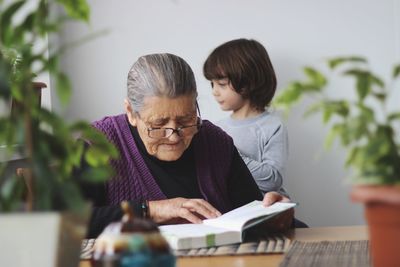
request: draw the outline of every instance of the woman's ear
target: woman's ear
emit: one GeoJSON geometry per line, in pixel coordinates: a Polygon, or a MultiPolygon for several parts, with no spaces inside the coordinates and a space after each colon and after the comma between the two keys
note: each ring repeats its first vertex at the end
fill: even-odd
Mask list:
{"type": "Polygon", "coordinates": [[[129,121],[132,126],[137,126],[137,120],[129,100],[128,99],[124,99],[124,105],[125,111],[127,115],[129,121]]]}

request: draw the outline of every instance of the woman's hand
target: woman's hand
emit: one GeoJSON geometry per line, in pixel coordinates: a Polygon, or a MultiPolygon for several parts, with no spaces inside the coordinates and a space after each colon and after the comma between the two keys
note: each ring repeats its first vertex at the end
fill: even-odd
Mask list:
{"type": "MultiPolygon", "coordinates": [[[[267,221],[266,225],[265,226],[269,229],[267,230],[275,232],[276,231],[281,232],[286,230],[290,228],[293,222],[294,214],[294,209],[292,208],[282,213],[267,221]]],[[[264,195],[263,203],[265,206],[269,206],[276,202],[290,202],[290,199],[276,192],[269,192],[264,195]]]]}
{"type": "Polygon", "coordinates": [[[177,222],[182,221],[187,221],[193,223],[202,223],[202,219],[216,218],[222,214],[204,199],[200,199],[174,198],[172,199],[161,200],[155,201],[149,201],[149,206],[150,216],[155,222],[160,223],[177,222]]]}

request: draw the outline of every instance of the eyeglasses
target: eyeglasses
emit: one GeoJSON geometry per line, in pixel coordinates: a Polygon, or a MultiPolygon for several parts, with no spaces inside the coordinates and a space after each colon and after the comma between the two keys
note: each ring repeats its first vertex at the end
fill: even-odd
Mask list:
{"type": "Polygon", "coordinates": [[[178,133],[176,134],[180,137],[184,137],[194,135],[198,132],[201,127],[202,123],[202,121],[198,104],[196,103],[196,108],[198,112],[199,116],[198,115],[196,124],[189,125],[183,126],[177,128],[159,127],[161,128],[149,127],[147,126],[145,121],[141,118],[140,114],[137,111],[136,113],[138,116],[143,122],[147,127],[148,137],[155,139],[159,139],[168,138],[174,133],[178,133]]]}
{"type": "Polygon", "coordinates": [[[148,127],[147,129],[148,135],[150,138],[157,139],[168,138],[174,133],[178,133],[176,134],[180,137],[190,136],[196,134],[199,130],[201,126],[202,121],[200,117],[197,117],[197,123],[192,125],[183,126],[176,128],[156,128],[148,127]]]}

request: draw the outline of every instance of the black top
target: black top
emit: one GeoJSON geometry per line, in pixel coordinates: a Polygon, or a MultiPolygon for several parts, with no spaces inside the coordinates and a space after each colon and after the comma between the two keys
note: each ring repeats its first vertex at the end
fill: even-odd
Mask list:
{"type": "Polygon", "coordinates": [[[136,142],[138,149],[150,171],[160,188],[167,198],[174,198],[178,197],[191,198],[202,198],[197,181],[194,153],[192,144],[187,148],[179,159],[175,161],[162,161],[151,155],[147,151],[140,137],[136,127],[130,126],[131,131],[136,142]]]}
{"type": "MultiPolygon", "coordinates": [[[[202,198],[197,180],[197,176],[194,155],[194,150],[192,145],[189,146],[178,160],[172,162],[162,161],[149,154],[148,154],[136,128],[132,126],[130,128],[134,139],[143,158],[151,173],[155,179],[162,192],[169,198],[183,197],[188,198],[202,198]]],[[[234,148],[232,167],[228,180],[228,192],[233,208],[237,208],[254,200],[261,200],[262,196],[250,172],[240,156],[236,148],[234,148]]],[[[83,189],[86,196],[93,202],[94,206],[89,228],[88,238],[93,238],[98,236],[104,228],[111,222],[120,220],[122,216],[122,209],[118,206],[108,206],[106,199],[106,188],[104,184],[96,185],[85,185],[83,189]]],[[[141,203],[131,199],[131,204],[137,217],[141,215],[141,203]]]]}

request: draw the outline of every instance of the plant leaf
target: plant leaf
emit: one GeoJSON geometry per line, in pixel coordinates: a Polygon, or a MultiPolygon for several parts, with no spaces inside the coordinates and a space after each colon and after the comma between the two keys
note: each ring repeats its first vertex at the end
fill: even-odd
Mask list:
{"type": "Polygon", "coordinates": [[[348,57],[338,57],[328,60],[328,66],[332,69],[336,68],[336,67],[345,63],[352,62],[367,63],[367,61],[365,58],[356,56],[350,56],[348,57]]]}
{"type": "Polygon", "coordinates": [[[12,35],[12,42],[16,43],[23,42],[24,35],[27,31],[34,32],[34,19],[35,15],[34,13],[30,13],[32,14],[27,15],[24,21],[19,25],[14,28],[12,35]]]}
{"type": "Polygon", "coordinates": [[[7,8],[4,12],[1,12],[0,27],[0,37],[2,41],[6,44],[9,44],[9,40],[10,41],[8,37],[9,35],[12,31],[12,18],[17,11],[27,2],[23,0],[15,2],[9,6],[7,8]]]}
{"type": "Polygon", "coordinates": [[[11,70],[11,66],[4,62],[3,59],[0,59],[0,97],[4,98],[5,99],[10,99],[11,93],[11,89],[9,83],[9,77],[11,70]]]}
{"type": "Polygon", "coordinates": [[[324,75],[320,72],[313,68],[309,67],[305,67],[303,70],[309,80],[309,84],[313,85],[313,86],[319,90],[328,83],[324,75]]]}
{"type": "Polygon", "coordinates": [[[323,102],[315,102],[317,103],[313,103],[310,107],[308,107],[304,114],[304,117],[308,117],[313,114],[318,112],[318,111],[322,110],[323,106],[323,102]]]}
{"type": "Polygon", "coordinates": [[[343,124],[339,123],[333,125],[325,139],[324,143],[324,147],[327,149],[330,149],[332,146],[334,139],[341,135],[341,134],[344,129],[343,124]]]}
{"type": "Polygon", "coordinates": [[[388,121],[391,121],[400,119],[400,112],[395,112],[388,115],[388,121]]]}
{"type": "Polygon", "coordinates": [[[89,21],[90,13],[90,9],[88,4],[86,0],[58,0],[56,1],[63,5],[67,14],[71,17],[80,20],[88,22],[89,21]]]}
{"type": "Polygon", "coordinates": [[[90,146],[87,150],[85,154],[85,159],[89,164],[90,166],[97,167],[108,162],[109,158],[108,155],[103,154],[101,150],[100,150],[96,147],[90,146]]]}
{"type": "Polygon", "coordinates": [[[394,65],[393,72],[393,78],[397,78],[400,74],[400,64],[399,64],[395,66],[394,65]]]}
{"type": "Polygon", "coordinates": [[[375,75],[369,72],[368,72],[371,83],[372,84],[374,84],[381,88],[384,88],[385,86],[385,84],[382,79],[375,75]]]}
{"type": "Polygon", "coordinates": [[[13,176],[11,177],[10,177],[1,185],[0,190],[0,211],[11,211],[16,209],[22,202],[19,201],[22,195],[24,186],[23,187],[22,179],[18,177],[14,176],[13,176]]]}
{"type": "Polygon", "coordinates": [[[348,75],[353,76],[356,80],[356,84],[357,94],[360,100],[361,101],[365,100],[364,99],[368,94],[371,90],[371,81],[369,73],[363,70],[357,69],[352,69],[344,72],[344,75],[348,75]]]}
{"type": "Polygon", "coordinates": [[[324,110],[323,111],[323,123],[326,124],[330,119],[333,113],[332,114],[332,110],[329,106],[325,106],[324,110]]]}
{"type": "Polygon", "coordinates": [[[69,80],[67,76],[63,73],[58,73],[58,75],[56,75],[56,86],[57,92],[59,96],[61,102],[64,106],[69,102],[71,95],[71,85],[69,80]]]}
{"type": "Polygon", "coordinates": [[[370,88],[370,81],[366,75],[359,75],[357,78],[357,92],[360,100],[364,100],[364,99],[367,95],[371,89],[370,88]]]}
{"type": "Polygon", "coordinates": [[[84,170],[81,176],[82,180],[86,182],[92,183],[97,182],[103,182],[110,178],[113,174],[113,169],[109,166],[101,166],[103,167],[90,168],[86,168],[88,169],[84,170]]]}
{"type": "Polygon", "coordinates": [[[336,114],[342,117],[347,117],[350,111],[349,105],[348,101],[344,100],[340,100],[338,101],[326,101],[326,104],[331,111],[336,114]]]}
{"type": "Polygon", "coordinates": [[[64,183],[61,185],[59,185],[59,190],[61,195],[60,199],[62,200],[61,207],[63,210],[67,207],[72,211],[80,212],[83,207],[84,207],[85,203],[84,199],[83,199],[79,189],[77,185],[75,183],[69,182],[68,183],[64,183]]]}
{"type": "Polygon", "coordinates": [[[373,122],[375,119],[374,114],[374,110],[371,108],[363,104],[359,103],[357,104],[356,104],[360,111],[360,115],[359,116],[361,120],[365,121],[365,123],[369,122],[373,122]]]}
{"type": "Polygon", "coordinates": [[[359,150],[359,148],[357,147],[352,147],[350,151],[347,156],[345,166],[348,167],[354,164],[355,162],[355,158],[356,160],[359,150]]]}
{"type": "Polygon", "coordinates": [[[291,83],[275,98],[274,103],[279,106],[283,106],[287,107],[296,102],[300,100],[301,94],[302,85],[298,82],[295,82],[291,83]]]}
{"type": "Polygon", "coordinates": [[[381,102],[383,102],[381,103],[385,102],[387,95],[386,93],[376,93],[374,92],[371,94],[381,102]]]}

